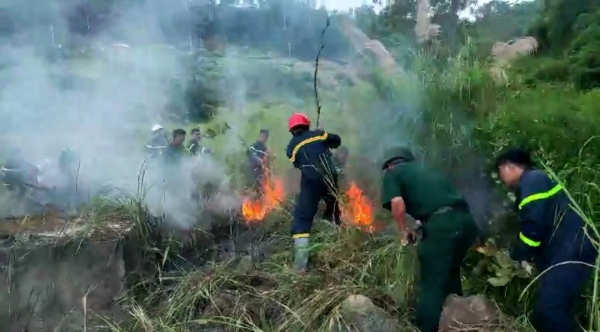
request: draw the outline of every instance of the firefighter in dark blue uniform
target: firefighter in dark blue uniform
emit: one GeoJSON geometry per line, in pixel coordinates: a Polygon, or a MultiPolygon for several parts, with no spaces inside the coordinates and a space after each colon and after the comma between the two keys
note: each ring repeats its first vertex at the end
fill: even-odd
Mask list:
{"type": "Polygon", "coordinates": [[[533,168],[532,160],[526,151],[519,149],[511,149],[499,156],[496,161],[496,166],[500,179],[516,192],[516,207],[521,227],[518,244],[511,251],[511,257],[518,262],[534,261],[538,270],[543,273],[540,277],[533,322],[536,330],[541,332],[554,331],[577,331],[578,327],[573,309],[584,288],[585,283],[594,269],[585,264],[594,265],[598,253],[585,229],[584,220],[570,207],[570,202],[561,185],[556,183],[546,173],[533,168]],[[585,263],[568,263],[564,262],[580,262],[585,263]]]}
{"type": "Polygon", "coordinates": [[[317,212],[319,203],[322,198],[325,202],[324,219],[340,224],[340,211],[335,194],[337,190],[337,174],[332,159],[331,149],[337,149],[341,144],[341,139],[338,135],[318,130],[310,130],[310,121],[306,115],[299,113],[293,113],[288,122],[288,127],[293,136],[287,148],[287,156],[301,172],[300,192],[297,198],[294,214],[294,219],[291,231],[294,238],[296,251],[294,268],[301,273],[305,273],[308,261],[308,248],[310,232],[312,227],[313,219],[317,212]]]}

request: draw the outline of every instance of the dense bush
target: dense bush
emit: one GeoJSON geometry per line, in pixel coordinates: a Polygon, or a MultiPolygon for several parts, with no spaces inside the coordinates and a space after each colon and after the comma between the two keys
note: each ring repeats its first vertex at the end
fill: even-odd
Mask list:
{"type": "Polygon", "coordinates": [[[569,59],[571,70],[571,79],[580,89],[589,89],[595,87],[600,86],[600,59],[597,57],[600,52],[600,9],[595,12],[590,14],[585,14],[580,16],[580,20],[578,25],[581,29],[579,34],[573,40],[569,49],[569,59]]]}
{"type": "MultiPolygon", "coordinates": [[[[522,88],[512,91],[508,91],[494,113],[490,115],[480,127],[479,133],[490,151],[496,151],[508,145],[523,145],[533,149],[541,160],[557,171],[559,176],[566,181],[580,203],[587,203],[587,196],[592,194],[592,202],[598,202],[600,194],[595,188],[600,181],[600,141],[593,138],[600,133],[600,110],[598,106],[600,99],[600,90],[586,93],[579,92],[570,87],[541,84],[532,88],[522,88]]],[[[600,210],[592,211],[595,217],[600,216],[600,210]]]]}
{"type": "Polygon", "coordinates": [[[539,58],[541,59],[536,59],[537,65],[532,67],[536,71],[532,77],[532,81],[560,81],[569,76],[569,62],[565,59],[549,59],[539,58]]]}
{"type": "Polygon", "coordinates": [[[565,53],[571,43],[581,32],[581,27],[577,25],[583,15],[596,11],[600,3],[598,0],[558,0],[554,1],[543,1],[543,8],[541,13],[538,17],[536,23],[531,26],[531,31],[540,42],[541,46],[541,51],[545,54],[553,55],[556,57],[562,57],[565,53]]]}

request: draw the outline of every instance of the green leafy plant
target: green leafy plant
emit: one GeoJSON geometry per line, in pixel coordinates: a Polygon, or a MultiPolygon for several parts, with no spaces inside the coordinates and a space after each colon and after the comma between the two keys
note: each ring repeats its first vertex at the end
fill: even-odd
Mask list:
{"type": "Polygon", "coordinates": [[[479,253],[483,254],[484,258],[480,262],[477,268],[480,269],[479,274],[485,274],[487,283],[494,287],[503,287],[508,285],[514,278],[529,279],[532,277],[532,273],[526,269],[521,265],[510,258],[509,253],[506,249],[501,249],[495,248],[493,240],[489,240],[486,245],[477,249],[479,253]]]}

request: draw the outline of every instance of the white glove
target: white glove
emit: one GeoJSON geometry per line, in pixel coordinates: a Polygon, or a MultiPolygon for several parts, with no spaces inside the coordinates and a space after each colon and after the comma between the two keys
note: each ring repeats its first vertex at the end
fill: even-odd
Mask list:
{"type": "Polygon", "coordinates": [[[521,266],[530,276],[533,272],[533,268],[531,264],[530,264],[526,261],[521,261],[521,266]]]}

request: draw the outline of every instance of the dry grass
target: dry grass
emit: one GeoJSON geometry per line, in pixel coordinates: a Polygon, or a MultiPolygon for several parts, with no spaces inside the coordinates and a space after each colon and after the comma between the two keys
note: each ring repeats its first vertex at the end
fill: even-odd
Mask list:
{"type": "MultiPolygon", "coordinates": [[[[312,239],[311,272],[302,278],[287,268],[292,264],[291,243],[288,233],[290,213],[283,209],[273,213],[260,225],[250,229],[242,226],[238,238],[251,238],[269,247],[269,253],[262,257],[256,254],[251,268],[242,268],[237,261],[247,250],[239,247],[237,257],[215,262],[213,266],[204,265],[192,270],[164,270],[165,262],[175,256],[176,252],[167,253],[163,242],[162,256],[155,259],[155,273],[133,286],[121,304],[129,313],[130,319],[117,323],[107,321],[105,325],[112,331],[210,331],[266,331],[353,331],[352,323],[347,321],[340,306],[350,295],[361,294],[371,299],[401,326],[403,331],[413,331],[410,304],[413,298],[414,269],[415,259],[413,250],[401,246],[395,235],[365,233],[353,227],[344,227],[340,229],[319,221],[315,223],[316,230],[312,239]]],[[[516,323],[512,320],[509,325],[495,331],[516,331],[512,326],[516,323]]]]}

